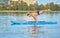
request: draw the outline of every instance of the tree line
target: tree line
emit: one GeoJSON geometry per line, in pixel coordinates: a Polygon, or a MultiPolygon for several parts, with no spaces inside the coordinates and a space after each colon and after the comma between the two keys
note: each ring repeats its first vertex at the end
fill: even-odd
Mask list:
{"type": "Polygon", "coordinates": [[[11,2],[11,4],[6,4],[0,3],[0,10],[20,10],[29,11],[33,10],[31,11],[38,10],[49,9],[53,11],[60,11],[60,5],[58,4],[54,4],[53,2],[45,4],[46,5],[42,4],[38,5],[39,4],[34,3],[36,4],[32,4],[28,5],[26,2],[20,1],[22,2],[11,2]]]}

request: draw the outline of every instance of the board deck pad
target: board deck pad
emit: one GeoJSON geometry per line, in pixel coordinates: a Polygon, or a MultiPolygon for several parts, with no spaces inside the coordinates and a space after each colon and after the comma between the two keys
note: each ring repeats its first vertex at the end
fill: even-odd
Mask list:
{"type": "Polygon", "coordinates": [[[57,22],[55,21],[37,21],[39,22],[31,21],[23,22],[11,21],[11,25],[40,25],[51,24],[57,24],[57,22]]]}

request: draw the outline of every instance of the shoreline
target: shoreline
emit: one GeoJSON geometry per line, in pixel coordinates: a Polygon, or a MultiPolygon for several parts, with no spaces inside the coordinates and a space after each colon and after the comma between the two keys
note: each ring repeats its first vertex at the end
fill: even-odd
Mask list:
{"type": "MultiPolygon", "coordinates": [[[[37,12],[35,11],[27,11],[15,10],[0,10],[0,12],[37,12]]],[[[60,12],[60,11],[46,11],[49,12],[60,12]]]]}

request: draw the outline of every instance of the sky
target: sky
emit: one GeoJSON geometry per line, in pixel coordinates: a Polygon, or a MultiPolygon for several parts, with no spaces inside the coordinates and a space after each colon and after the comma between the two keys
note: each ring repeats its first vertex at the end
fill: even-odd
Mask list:
{"type": "Polygon", "coordinates": [[[37,0],[35,1],[39,4],[44,4],[48,3],[53,2],[56,4],[60,4],[60,0],[37,0]]]}

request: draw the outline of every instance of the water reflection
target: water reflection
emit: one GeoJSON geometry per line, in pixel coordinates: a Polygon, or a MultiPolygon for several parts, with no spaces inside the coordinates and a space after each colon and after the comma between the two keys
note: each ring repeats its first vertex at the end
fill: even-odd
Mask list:
{"type": "Polygon", "coordinates": [[[44,30],[43,32],[42,26],[38,26],[34,25],[35,26],[32,26],[28,28],[28,32],[31,34],[31,38],[35,38],[40,37],[38,38],[42,37],[41,38],[45,37],[41,35],[44,35],[44,30]],[[39,35],[40,35],[40,36],[39,37],[39,35]]]}

